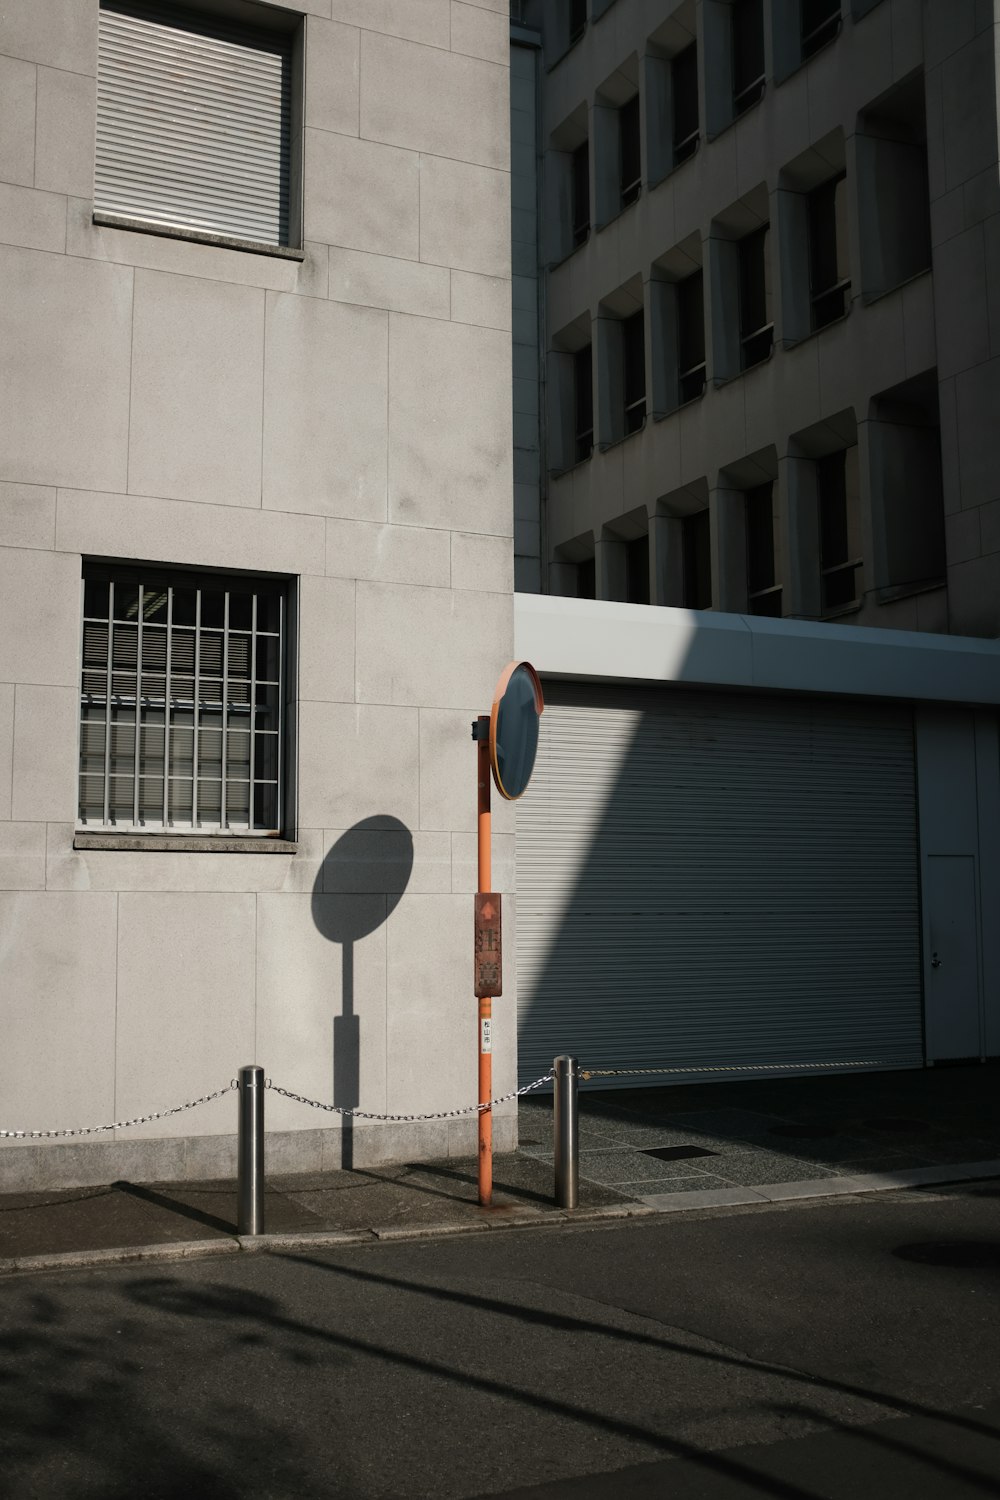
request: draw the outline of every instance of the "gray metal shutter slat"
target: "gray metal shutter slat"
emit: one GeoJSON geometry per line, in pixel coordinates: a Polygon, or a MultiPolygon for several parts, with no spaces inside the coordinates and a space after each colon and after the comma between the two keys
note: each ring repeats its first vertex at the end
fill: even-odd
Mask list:
{"type": "Polygon", "coordinates": [[[276,245],[288,243],[290,37],[282,32],[259,32],[222,19],[208,31],[206,17],[192,17],[196,30],[187,30],[170,7],[152,6],[131,13],[101,10],[95,208],[159,224],[207,230],[276,245]]]}
{"type": "Polygon", "coordinates": [[[910,712],[892,707],[676,691],[625,690],[553,683],[548,686],[535,775],[517,813],[519,1062],[522,1082],[536,1078],[559,1052],[571,1052],[593,1067],[771,1065],[776,1073],[795,1064],[873,1059],[886,1066],[920,1066],[923,1060],[913,736],[910,712]]]}

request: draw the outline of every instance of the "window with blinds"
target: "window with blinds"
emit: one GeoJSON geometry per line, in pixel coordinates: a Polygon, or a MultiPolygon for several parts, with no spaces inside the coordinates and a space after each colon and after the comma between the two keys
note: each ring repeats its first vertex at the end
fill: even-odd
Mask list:
{"type": "Polygon", "coordinates": [[[284,590],[275,582],[89,566],[85,567],[81,697],[79,819],[83,828],[128,831],[181,831],[277,834],[283,827],[284,590]]]}
{"type": "MultiPolygon", "coordinates": [[[[97,136],[95,170],[95,214],[189,233],[238,238],[276,247],[293,244],[291,206],[293,33],[159,0],[102,0],[99,33],[97,136]]],[[[276,12],[284,27],[292,18],[276,12]]]]}

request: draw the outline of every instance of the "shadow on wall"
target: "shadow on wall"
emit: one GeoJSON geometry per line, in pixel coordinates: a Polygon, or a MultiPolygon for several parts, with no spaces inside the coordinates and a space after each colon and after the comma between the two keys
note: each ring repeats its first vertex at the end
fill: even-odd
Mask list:
{"type": "MultiPolygon", "coordinates": [[[[333,1017],[333,1103],[344,1109],[357,1108],[360,1102],[361,1045],[360,1018],[354,1010],[354,944],[384,924],[408,886],[413,864],[413,839],[408,827],[392,816],[372,816],[348,829],[327,852],[316,878],[312,895],[312,916],[317,929],[327,940],[342,947],[342,1011],[333,1017]]],[[[348,1171],[354,1166],[352,1117],[345,1115],[342,1119],[341,1166],[348,1171]]]]}

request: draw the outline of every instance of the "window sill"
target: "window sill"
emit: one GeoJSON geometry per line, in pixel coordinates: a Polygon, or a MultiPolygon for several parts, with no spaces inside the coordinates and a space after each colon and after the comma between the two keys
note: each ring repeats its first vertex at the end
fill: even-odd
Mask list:
{"type": "Polygon", "coordinates": [[[932,267],[929,265],[914,272],[909,276],[892,286],[876,292],[862,292],[861,301],[863,306],[869,307],[920,280],[931,275],[932,267]]]}
{"type": "Polygon", "coordinates": [[[640,202],[644,189],[640,186],[635,198],[620,207],[613,215],[596,226],[596,232],[602,233],[616,223],[625,214],[640,202]]]}
{"type": "Polygon", "coordinates": [[[705,140],[712,144],[733,129],[763,103],[767,95],[767,82],[760,96],[738,113],[733,115],[731,119],[714,132],[705,131],[705,140]]]}
{"type": "Polygon", "coordinates": [[[674,162],[654,179],[650,179],[647,184],[647,191],[651,192],[672,178],[686,166],[690,163],[697,160],[701,147],[701,140],[700,135],[698,141],[693,151],[679,162],[674,162]]]}
{"type": "Polygon", "coordinates": [[[597,451],[603,455],[638,436],[644,431],[648,419],[644,416],[642,424],[631,431],[607,442],[597,444],[597,451]]]}
{"type": "Polygon", "coordinates": [[[564,49],[546,68],[546,72],[550,74],[577,48],[584,39],[589,28],[589,24],[585,23],[583,29],[574,37],[570,39],[568,44],[564,49]]]}
{"type": "Polygon", "coordinates": [[[652,413],[652,420],[656,423],[662,422],[680,413],[704,400],[708,387],[707,380],[699,394],[679,403],[668,411],[652,413]]]}
{"type": "Polygon", "coordinates": [[[777,343],[773,343],[768,353],[764,358],[738,370],[733,374],[725,376],[712,377],[711,381],[706,383],[706,390],[709,383],[714,390],[718,390],[750,375],[768,365],[775,358],[775,352],[778,347],[777,343]]]}
{"type": "Polygon", "coordinates": [[[863,600],[856,600],[851,603],[823,613],[819,617],[820,621],[826,623],[835,622],[860,613],[863,607],[863,600]]]}
{"type": "Polygon", "coordinates": [[[226,854],[270,854],[293,855],[297,853],[297,842],[282,838],[212,835],[207,836],[158,834],[98,833],[76,831],[72,844],[75,850],[111,850],[123,852],[168,852],[226,854]]]}
{"type": "Polygon", "coordinates": [[[559,480],[585,467],[591,462],[594,451],[593,446],[590,451],[584,458],[577,459],[573,463],[562,469],[553,469],[549,471],[549,476],[550,480],[555,481],[559,480]]]}
{"type": "Polygon", "coordinates": [[[947,587],[945,577],[939,577],[934,579],[923,580],[908,584],[890,585],[876,590],[875,598],[878,605],[886,605],[915,596],[938,591],[947,587]]]}
{"type": "Polygon", "coordinates": [[[578,243],[575,244],[563,255],[559,259],[549,262],[546,268],[549,272],[554,272],[563,266],[582,250],[584,249],[589,242],[591,235],[590,228],[585,237],[578,243]]]}
{"type": "MultiPolygon", "coordinates": [[[[846,322],[850,316],[854,305],[854,299],[850,299],[843,313],[818,327],[811,329],[799,337],[782,339],[780,345],[781,351],[790,351],[806,344],[831,329],[839,326],[846,322]]],[[[779,347],[777,342],[774,347],[779,347]]]]}
{"type": "Polygon", "coordinates": [[[164,224],[149,220],[96,211],[92,215],[94,225],[175,239],[300,262],[305,260],[305,252],[298,248],[274,245],[249,239],[164,224]]]}

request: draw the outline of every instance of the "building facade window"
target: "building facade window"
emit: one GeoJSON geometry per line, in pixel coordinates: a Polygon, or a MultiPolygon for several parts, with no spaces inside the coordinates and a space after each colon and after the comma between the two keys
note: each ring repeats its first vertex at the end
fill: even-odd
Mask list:
{"type": "Polygon", "coordinates": [[[813,190],[808,196],[809,249],[810,267],[810,312],[812,329],[817,330],[844,316],[848,306],[851,282],[848,257],[847,194],[846,176],[842,174],[813,190]]]}
{"type": "Polygon", "coordinates": [[[860,572],[862,564],[858,452],[857,445],[831,453],[817,460],[820,544],[821,608],[824,616],[859,603],[860,572]]]}
{"type": "Polygon", "coordinates": [[[102,0],[99,23],[98,90],[94,209],[100,220],[122,219],[189,235],[232,238],[274,247],[297,244],[298,234],[290,184],[298,169],[293,113],[294,16],[247,5],[245,14],[272,17],[268,24],[248,24],[231,16],[191,10],[164,0],[102,0]]]}
{"type": "Polygon", "coordinates": [[[594,434],[592,345],[588,344],[573,355],[574,413],[574,459],[577,463],[585,461],[591,456],[594,434]]]}
{"type": "Polygon", "coordinates": [[[733,114],[736,118],[763,98],[765,86],[764,30],[762,0],[732,0],[731,31],[733,114]]]}
{"type": "Polygon", "coordinates": [[[649,539],[648,533],[628,541],[625,545],[626,561],[626,602],[649,605],[650,601],[650,562],[649,539]]]}
{"type": "Polygon", "coordinates": [[[744,371],[770,357],[773,345],[773,320],[769,248],[770,228],[766,225],[738,241],[739,276],[740,366],[744,371]]]}
{"type": "Polygon", "coordinates": [[[673,147],[673,165],[677,166],[696,153],[699,143],[698,75],[697,62],[697,45],[692,43],[674,57],[671,67],[673,147]]]}
{"type": "Polygon", "coordinates": [[[596,561],[593,555],[578,563],[576,575],[577,589],[577,598],[596,599],[596,561]]]}
{"type": "Polygon", "coordinates": [[[800,38],[802,59],[806,60],[837,36],[841,22],[841,0],[800,0],[800,38]]]}
{"type": "Polygon", "coordinates": [[[780,617],[782,613],[782,590],[776,579],[773,507],[773,484],[769,482],[748,490],[745,495],[745,512],[748,610],[752,616],[780,617]]]}
{"type": "Polygon", "coordinates": [[[676,284],[677,345],[678,353],[678,395],[681,404],[699,398],[705,389],[706,369],[703,289],[703,274],[700,270],[676,284]]]}
{"type": "Polygon", "coordinates": [[[619,138],[619,167],[620,205],[623,209],[637,200],[641,190],[641,160],[639,96],[635,95],[618,110],[619,138]]]}
{"type": "Polygon", "coordinates": [[[283,826],[285,635],[286,595],[276,581],[89,565],[85,565],[78,820],[83,828],[120,831],[279,834],[283,826]]]}
{"type": "Polygon", "coordinates": [[[572,230],[572,241],[574,248],[584,243],[589,236],[591,223],[589,173],[589,143],[585,141],[572,152],[570,186],[572,230]]]}
{"type": "Polygon", "coordinates": [[[682,546],[684,607],[694,610],[710,609],[712,604],[710,512],[707,508],[682,517],[682,546]]]}
{"type": "Polygon", "coordinates": [[[622,336],[624,431],[626,435],[640,430],[644,426],[646,411],[644,316],[641,310],[622,321],[622,336]]]}
{"type": "Polygon", "coordinates": [[[587,21],[587,0],[568,0],[568,33],[569,45],[571,46],[581,39],[586,29],[587,21]]]}

